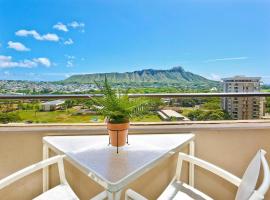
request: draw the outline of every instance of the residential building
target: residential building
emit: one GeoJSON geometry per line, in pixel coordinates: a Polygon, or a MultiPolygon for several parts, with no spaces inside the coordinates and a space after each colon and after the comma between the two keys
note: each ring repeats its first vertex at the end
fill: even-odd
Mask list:
{"type": "MultiPolygon", "coordinates": [[[[228,112],[234,120],[235,119],[243,120],[246,119],[259,119],[263,117],[264,115],[264,98],[260,97],[225,97],[222,101],[222,108],[228,112]]],[[[223,91],[226,93],[246,93],[259,92],[260,90],[260,82],[261,78],[259,77],[258,77],[233,76],[235,77],[226,78],[222,79],[223,81],[223,91]]]]}
{"type": "Polygon", "coordinates": [[[63,100],[53,100],[55,101],[51,101],[43,103],[42,104],[42,110],[45,111],[52,111],[58,109],[60,105],[64,104],[66,102],[63,100]]]}

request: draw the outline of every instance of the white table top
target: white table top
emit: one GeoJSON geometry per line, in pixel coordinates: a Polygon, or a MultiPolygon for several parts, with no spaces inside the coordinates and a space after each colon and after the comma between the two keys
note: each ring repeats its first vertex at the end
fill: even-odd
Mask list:
{"type": "Polygon", "coordinates": [[[170,152],[177,151],[189,142],[194,139],[194,134],[152,134],[150,135],[129,135],[129,145],[119,148],[119,153],[117,154],[115,147],[108,146],[108,136],[103,135],[97,136],[48,136],[43,138],[43,142],[48,145],[48,147],[58,153],[67,155],[67,159],[91,178],[100,184],[109,191],[114,192],[120,190],[129,183],[137,178],[148,170],[152,168],[160,161],[164,158],[170,155],[170,152]]]}

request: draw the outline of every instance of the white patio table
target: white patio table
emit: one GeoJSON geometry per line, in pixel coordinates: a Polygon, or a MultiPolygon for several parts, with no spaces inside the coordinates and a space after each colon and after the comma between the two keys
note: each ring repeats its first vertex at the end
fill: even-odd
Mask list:
{"type": "MultiPolygon", "coordinates": [[[[107,190],[108,200],[120,200],[122,189],[147,171],[151,169],[167,157],[177,152],[186,145],[189,145],[189,151],[190,155],[194,155],[194,134],[151,134],[145,135],[140,135],[129,135],[129,140],[130,144],[123,147],[119,148],[119,153],[116,152],[116,148],[108,145],[108,136],[104,135],[82,136],[48,136],[43,138],[43,159],[47,159],[49,156],[49,149],[58,154],[62,154],[66,155],[66,159],[88,176],[102,186],[107,190]]],[[[43,169],[43,190],[47,192],[49,179],[48,168],[43,169]]],[[[189,184],[194,186],[194,165],[189,165],[189,184]]]]}

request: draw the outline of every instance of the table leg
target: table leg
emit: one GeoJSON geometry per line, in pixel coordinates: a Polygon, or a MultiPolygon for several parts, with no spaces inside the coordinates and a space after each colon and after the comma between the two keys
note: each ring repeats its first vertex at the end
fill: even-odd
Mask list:
{"type": "MultiPolygon", "coordinates": [[[[46,192],[48,190],[49,182],[49,176],[48,167],[44,167],[43,170],[43,192],[46,192]]],[[[43,146],[43,160],[48,159],[49,157],[49,150],[48,146],[44,143],[43,146]]]]}
{"type": "MultiPolygon", "coordinates": [[[[194,164],[190,163],[189,164],[189,186],[190,184],[193,188],[194,186],[194,164]]],[[[194,156],[195,154],[195,145],[194,141],[191,141],[189,144],[189,155],[194,156]]]]}
{"type": "Polygon", "coordinates": [[[114,197],[113,193],[112,193],[108,191],[107,192],[108,200],[113,200],[114,198],[112,197],[114,197]]]}
{"type": "Polygon", "coordinates": [[[94,197],[89,200],[101,200],[108,199],[107,191],[104,191],[100,193],[94,197]]]}
{"type": "Polygon", "coordinates": [[[121,190],[115,193],[115,197],[114,200],[120,200],[121,196],[121,192],[123,192],[121,190]]]}
{"type": "Polygon", "coordinates": [[[118,191],[113,193],[108,191],[107,192],[108,200],[120,200],[121,198],[121,196],[122,190],[118,191]]]}

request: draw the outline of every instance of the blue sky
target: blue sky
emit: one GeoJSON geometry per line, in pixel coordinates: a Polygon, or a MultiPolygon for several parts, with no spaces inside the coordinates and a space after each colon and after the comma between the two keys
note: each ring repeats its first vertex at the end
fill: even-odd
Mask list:
{"type": "Polygon", "coordinates": [[[132,1],[120,0],[109,1],[101,0],[73,0],[49,0],[45,1],[31,0],[0,0],[0,79],[53,80],[61,80],[73,74],[103,72],[123,72],[149,68],[160,69],[166,69],[176,66],[182,66],[187,70],[214,79],[233,75],[262,76],[265,83],[270,83],[270,0],[221,0],[217,1],[211,0],[181,0],[155,1],[136,0],[132,1]]]}

